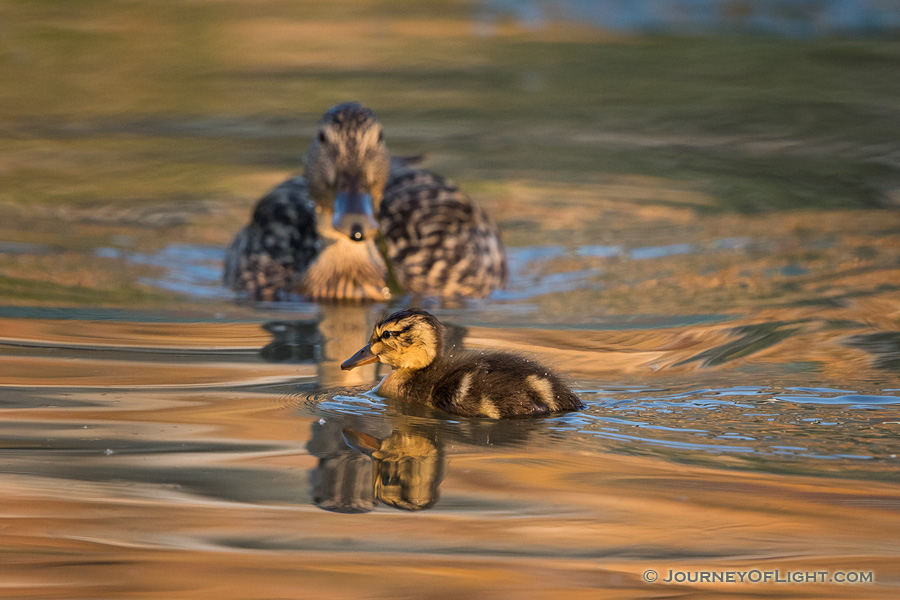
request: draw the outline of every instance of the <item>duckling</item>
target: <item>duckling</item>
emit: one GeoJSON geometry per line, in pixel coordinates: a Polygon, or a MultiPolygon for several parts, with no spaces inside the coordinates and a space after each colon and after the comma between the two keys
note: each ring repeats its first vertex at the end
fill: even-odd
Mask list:
{"type": "Polygon", "coordinates": [[[369,343],[340,366],[347,370],[377,361],[390,365],[393,369],[378,387],[378,393],[411,402],[422,403],[454,414],[471,417],[503,418],[542,415],[554,412],[578,410],[583,404],[561,378],[548,368],[528,359],[506,352],[461,352],[456,348],[445,350],[445,329],[432,314],[420,309],[405,309],[391,315],[376,325],[369,343]]]}
{"type": "Polygon", "coordinates": [[[507,277],[506,255],[498,231],[491,218],[452,183],[403,159],[391,159],[385,143],[382,125],[373,111],[354,101],[333,107],[322,118],[319,129],[306,154],[304,176],[289,179],[271,190],[255,206],[250,223],[238,233],[228,250],[223,277],[225,285],[255,300],[282,300],[298,293],[315,301],[381,301],[391,297],[387,283],[389,270],[404,291],[417,297],[432,296],[444,299],[479,298],[504,285],[507,277]],[[384,255],[376,242],[380,238],[384,255]]]}

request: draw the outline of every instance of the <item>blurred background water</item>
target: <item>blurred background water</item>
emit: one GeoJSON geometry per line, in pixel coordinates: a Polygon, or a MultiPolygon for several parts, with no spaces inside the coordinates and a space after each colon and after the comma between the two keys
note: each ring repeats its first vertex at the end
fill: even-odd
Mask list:
{"type": "Polygon", "coordinates": [[[539,28],[552,21],[583,22],[608,30],[645,33],[707,34],[714,33],[763,33],[795,38],[805,38],[836,34],[855,35],[892,34],[900,27],[900,3],[888,0],[610,0],[600,2],[585,0],[485,0],[479,13],[482,23],[490,24],[493,20],[514,17],[524,26],[539,28]]]}
{"type": "Polygon", "coordinates": [[[0,598],[582,597],[893,598],[898,588],[900,375],[900,3],[888,1],[446,2],[82,2],[0,1],[0,439],[0,598]],[[240,305],[219,285],[223,252],[262,192],[295,172],[324,109],[353,98],[378,110],[392,152],[427,155],[426,166],[454,179],[497,219],[510,255],[511,283],[485,300],[434,310],[470,348],[505,348],[538,356],[570,377],[586,410],[541,420],[498,423],[454,418],[397,404],[368,392],[383,370],[339,371],[389,306],[240,305]],[[830,579],[802,584],[647,583],[647,569],[828,571],[830,579]],[[836,572],[875,573],[867,584],[835,585],[836,572]]]}

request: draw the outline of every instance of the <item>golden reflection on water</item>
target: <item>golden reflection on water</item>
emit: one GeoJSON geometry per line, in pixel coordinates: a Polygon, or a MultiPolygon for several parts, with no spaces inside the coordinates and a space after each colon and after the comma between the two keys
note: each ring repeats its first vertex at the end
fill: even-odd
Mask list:
{"type": "MultiPolygon", "coordinates": [[[[69,457],[64,496],[51,475],[36,468],[5,476],[2,497],[7,526],[0,534],[3,546],[16,549],[15,560],[5,560],[4,587],[10,598],[26,593],[47,596],[64,589],[69,596],[110,597],[139,593],[198,598],[376,596],[418,597],[425,589],[446,594],[526,593],[534,597],[577,597],[642,598],[674,593],[696,597],[890,597],[900,578],[896,557],[898,491],[894,484],[823,478],[807,479],[709,469],[599,452],[571,452],[563,447],[455,448],[442,488],[443,501],[426,514],[377,511],[365,516],[324,512],[312,506],[305,470],[313,466],[301,440],[281,440],[271,447],[206,456],[195,454],[69,457]],[[650,567],[659,571],[753,569],[875,571],[879,586],[789,585],[648,586],[640,577],[650,567]]],[[[269,420],[284,420],[284,411],[276,411],[269,420]]]]}

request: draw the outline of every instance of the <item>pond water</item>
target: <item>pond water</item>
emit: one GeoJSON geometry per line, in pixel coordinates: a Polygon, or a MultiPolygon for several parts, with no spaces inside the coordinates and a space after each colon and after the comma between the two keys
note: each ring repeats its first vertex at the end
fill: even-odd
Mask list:
{"type": "Polygon", "coordinates": [[[479,29],[477,6],[262,2],[126,4],[112,15],[99,4],[6,3],[7,43],[0,48],[0,77],[20,83],[0,91],[0,215],[0,597],[19,598],[761,598],[895,598],[900,592],[900,84],[900,43],[890,40],[626,37],[561,25],[537,27],[498,22],[489,36],[479,29]],[[361,346],[388,305],[237,304],[219,284],[223,251],[261,192],[299,169],[299,159],[321,111],[351,97],[379,109],[391,148],[400,154],[428,152],[427,166],[457,179],[499,222],[510,256],[510,284],[487,299],[433,310],[470,349],[502,348],[538,357],[567,376],[586,405],[583,411],[541,419],[500,422],[457,418],[400,404],[369,392],[384,371],[372,366],[344,373],[338,366],[361,346]]]}
{"type": "Polygon", "coordinates": [[[539,27],[553,20],[583,21],[605,28],[624,31],[708,33],[712,31],[746,32],[751,31],[801,38],[839,33],[857,33],[890,32],[900,26],[900,6],[895,2],[884,2],[877,0],[821,0],[814,2],[786,2],[782,0],[645,0],[609,0],[602,2],[587,0],[484,0],[480,12],[482,27],[488,27],[495,19],[512,15],[529,27],[539,27]]]}

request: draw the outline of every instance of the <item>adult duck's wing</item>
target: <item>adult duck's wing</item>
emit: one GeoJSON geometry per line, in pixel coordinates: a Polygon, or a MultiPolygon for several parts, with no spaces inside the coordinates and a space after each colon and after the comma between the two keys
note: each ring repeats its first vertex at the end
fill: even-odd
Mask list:
{"type": "Polygon", "coordinates": [[[504,285],[507,277],[506,255],[497,229],[490,217],[452,183],[426,170],[400,165],[392,170],[379,210],[379,227],[384,241],[386,256],[400,285],[408,292],[418,296],[436,296],[444,299],[479,298],[504,285]]]}
{"type": "Polygon", "coordinates": [[[243,293],[255,300],[273,300],[282,298],[295,291],[301,274],[315,257],[318,250],[315,216],[315,206],[308,192],[304,177],[295,177],[275,187],[258,202],[254,210],[251,222],[240,231],[231,244],[226,255],[223,281],[226,286],[243,293]]]}

